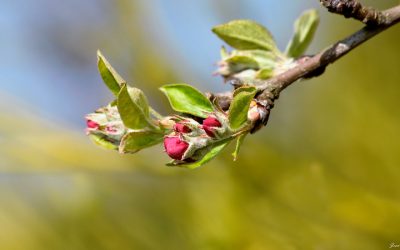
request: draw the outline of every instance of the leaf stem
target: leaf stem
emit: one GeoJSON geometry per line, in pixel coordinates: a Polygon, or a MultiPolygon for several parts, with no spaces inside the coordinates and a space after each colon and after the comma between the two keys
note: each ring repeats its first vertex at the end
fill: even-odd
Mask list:
{"type": "Polygon", "coordinates": [[[151,107],[149,107],[149,110],[152,115],[156,118],[160,120],[164,118],[161,114],[156,111],[151,107]]]}

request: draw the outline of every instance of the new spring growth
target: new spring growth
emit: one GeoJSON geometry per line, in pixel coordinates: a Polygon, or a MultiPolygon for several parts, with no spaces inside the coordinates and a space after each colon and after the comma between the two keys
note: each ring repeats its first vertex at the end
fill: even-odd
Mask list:
{"type": "MultiPolygon", "coordinates": [[[[202,120],[201,124],[195,120],[190,118],[176,122],[174,126],[174,131],[165,137],[164,142],[165,151],[174,161],[170,163],[173,165],[177,165],[196,162],[202,158],[216,144],[223,140],[228,139],[232,136],[232,132],[229,128],[227,116],[224,112],[219,113],[215,113],[202,120]]],[[[196,120],[201,120],[201,118],[197,116],[196,120]]]]}
{"type": "Polygon", "coordinates": [[[105,148],[117,150],[121,153],[134,153],[157,144],[163,143],[166,154],[173,160],[167,165],[185,167],[191,169],[196,168],[208,162],[216,156],[232,141],[236,141],[236,146],[234,154],[235,160],[246,133],[255,132],[259,127],[265,125],[276,96],[272,94],[266,98],[257,89],[258,81],[268,79],[294,66],[297,58],[303,54],[312,37],[318,22],[318,17],[315,11],[307,11],[295,22],[295,32],[284,53],[278,49],[270,32],[263,26],[255,22],[247,20],[237,20],[214,27],[212,31],[220,38],[232,47],[229,53],[224,47],[221,51],[221,60],[218,64],[217,74],[222,76],[224,80],[236,79],[240,84],[235,85],[228,103],[221,106],[218,97],[207,97],[197,89],[185,83],[163,85],[160,89],[167,97],[172,109],[178,113],[166,116],[162,116],[151,107],[145,94],[139,89],[130,86],[116,71],[100,52],[98,52],[98,66],[100,74],[105,84],[116,97],[109,105],[86,116],[86,132],[95,143],[105,148]]]}
{"type": "Polygon", "coordinates": [[[109,106],[98,109],[95,113],[93,113],[86,115],[86,123],[87,127],[86,129],[86,133],[91,136],[115,146],[119,145],[121,139],[127,130],[123,124],[120,117],[119,113],[116,107],[113,107],[109,105],[109,106]]]}

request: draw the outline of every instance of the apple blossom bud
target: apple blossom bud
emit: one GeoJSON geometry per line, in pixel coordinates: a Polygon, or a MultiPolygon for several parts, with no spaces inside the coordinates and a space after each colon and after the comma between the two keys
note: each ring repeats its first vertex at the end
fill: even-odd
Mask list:
{"type": "Polygon", "coordinates": [[[173,128],[174,130],[175,131],[181,133],[190,133],[192,131],[187,125],[180,123],[176,123],[173,128]]]}
{"type": "Polygon", "coordinates": [[[87,124],[87,128],[90,129],[97,129],[99,128],[99,124],[89,119],[88,118],[86,122],[87,124]]]}
{"type": "Polygon", "coordinates": [[[165,137],[164,140],[164,146],[167,153],[172,159],[178,160],[182,160],[183,157],[185,153],[189,146],[189,145],[187,142],[183,141],[177,136],[172,136],[174,137],[165,137]]]}
{"type": "Polygon", "coordinates": [[[109,105],[96,110],[94,113],[87,114],[85,118],[87,126],[86,131],[87,135],[94,135],[99,136],[106,140],[114,142],[119,142],[124,135],[127,131],[127,129],[124,125],[122,121],[118,112],[117,107],[109,105]]]}
{"type": "Polygon", "coordinates": [[[214,128],[219,127],[223,126],[222,125],[215,117],[211,116],[210,116],[203,120],[203,126],[202,126],[207,135],[211,137],[215,137],[214,130],[214,128]]]}

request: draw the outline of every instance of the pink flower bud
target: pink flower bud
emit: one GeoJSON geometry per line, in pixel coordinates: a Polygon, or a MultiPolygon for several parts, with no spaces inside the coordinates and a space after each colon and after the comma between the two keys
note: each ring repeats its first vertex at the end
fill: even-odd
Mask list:
{"type": "Polygon", "coordinates": [[[87,128],[92,129],[97,129],[99,128],[99,124],[93,121],[88,119],[87,122],[87,128]]]}
{"type": "Polygon", "coordinates": [[[176,123],[174,126],[174,131],[181,133],[190,133],[192,131],[189,127],[184,124],[180,123],[176,123]]]}
{"type": "Polygon", "coordinates": [[[173,137],[165,137],[164,142],[164,146],[167,153],[172,159],[178,160],[182,160],[183,156],[188,148],[189,146],[190,145],[186,142],[181,140],[179,137],[175,136],[173,137]]]}
{"type": "Polygon", "coordinates": [[[203,126],[202,126],[208,136],[213,137],[215,137],[214,132],[214,128],[216,127],[220,127],[223,125],[214,117],[210,116],[203,120],[203,126]]]}
{"type": "Polygon", "coordinates": [[[207,117],[204,121],[203,119],[203,124],[204,126],[215,127],[221,127],[222,125],[215,117],[211,116],[207,117]]]}

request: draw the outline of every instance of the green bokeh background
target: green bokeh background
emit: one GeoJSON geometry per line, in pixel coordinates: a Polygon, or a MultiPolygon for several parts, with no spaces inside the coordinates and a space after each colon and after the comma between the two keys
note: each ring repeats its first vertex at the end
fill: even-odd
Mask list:
{"type": "MultiPolygon", "coordinates": [[[[318,78],[294,84],[282,94],[274,109],[268,126],[253,136],[248,136],[237,161],[232,161],[233,146],[229,147],[216,159],[202,168],[194,171],[163,166],[168,160],[159,146],[133,155],[121,155],[95,147],[84,135],[83,126],[79,129],[41,117],[39,111],[14,96],[3,94],[0,101],[0,249],[249,249],[387,249],[391,242],[400,243],[400,113],[399,109],[400,77],[400,26],[391,29],[376,37],[328,68],[325,74],[318,78]]],[[[145,29],[136,19],[136,14],[146,15],[146,11],[137,7],[137,2],[120,0],[112,6],[114,13],[118,13],[109,30],[90,33],[91,40],[100,39],[95,45],[105,49],[108,58],[119,65],[126,79],[134,81],[145,91],[151,103],[164,113],[170,112],[165,99],[156,89],[163,84],[181,81],[171,58],[154,51],[145,29]],[[130,61],[140,62],[131,67],[130,61]]],[[[320,7],[321,25],[310,52],[315,52],[362,27],[359,23],[329,14],[320,7]]],[[[364,1],[374,6],[384,8],[395,5],[399,1],[364,1]]],[[[213,7],[226,16],[226,1],[221,1],[213,7]]],[[[90,96],[105,104],[111,96],[107,94],[90,96]]],[[[210,85],[196,84],[201,90],[208,90],[210,85]]],[[[90,48],[88,44],[75,44],[83,49],[90,48]]],[[[98,77],[98,88],[104,88],[98,77]]]]}

